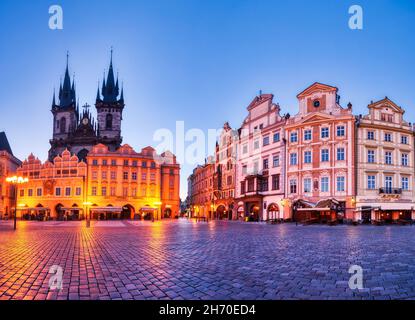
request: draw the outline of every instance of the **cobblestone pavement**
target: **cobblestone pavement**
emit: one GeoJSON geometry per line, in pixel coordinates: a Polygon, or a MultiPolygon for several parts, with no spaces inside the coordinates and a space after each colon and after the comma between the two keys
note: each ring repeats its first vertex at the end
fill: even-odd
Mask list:
{"type": "Polygon", "coordinates": [[[92,227],[87,229],[84,222],[18,222],[18,230],[13,232],[11,222],[0,222],[0,299],[238,299],[415,299],[415,227],[409,226],[334,226],[297,226],[293,224],[272,225],[234,222],[191,222],[181,220],[157,222],[92,222],[92,227]],[[356,291],[348,289],[349,267],[355,264],[362,266],[364,271],[364,289],[356,291]],[[63,267],[63,288],[59,290],[49,290],[49,269],[53,264],[63,267]]]}

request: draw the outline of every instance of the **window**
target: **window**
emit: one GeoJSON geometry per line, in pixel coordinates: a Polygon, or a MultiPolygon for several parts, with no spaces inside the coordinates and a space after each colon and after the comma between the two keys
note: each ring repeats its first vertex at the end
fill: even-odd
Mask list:
{"type": "Polygon", "coordinates": [[[33,196],[33,189],[28,189],[28,196],[31,197],[33,196]]]}
{"type": "Polygon", "coordinates": [[[116,180],[116,171],[111,171],[111,180],[116,180]]]}
{"type": "Polygon", "coordinates": [[[273,167],[278,167],[279,165],[279,155],[274,155],[273,158],[273,167]]]}
{"type": "Polygon", "coordinates": [[[37,196],[40,197],[42,196],[42,188],[37,188],[37,196]]]}
{"type": "Polygon", "coordinates": [[[123,172],[123,178],[124,180],[128,180],[128,172],[123,172]]]}
{"type": "Polygon", "coordinates": [[[297,142],[298,140],[298,136],[297,132],[291,132],[290,137],[290,142],[293,143],[297,142]]]}
{"type": "Polygon", "coordinates": [[[338,126],[337,129],[337,136],[340,137],[341,137],[345,136],[345,127],[343,126],[338,126]]]}
{"type": "Polygon", "coordinates": [[[92,165],[94,166],[98,166],[98,160],[97,159],[93,159],[92,161],[92,165]]]}
{"type": "Polygon", "coordinates": [[[123,163],[124,166],[128,166],[129,165],[129,161],[128,160],[124,160],[123,163]]]}
{"type": "Polygon", "coordinates": [[[25,195],[24,189],[20,189],[20,197],[24,197],[24,193],[25,195]]]}
{"type": "Polygon", "coordinates": [[[409,157],[408,154],[404,153],[401,156],[401,165],[404,166],[408,166],[409,164],[409,160],[408,162],[409,157]]]}
{"type": "Polygon", "coordinates": [[[155,173],[151,173],[150,175],[150,179],[151,181],[155,181],[156,177],[155,173]]]}
{"type": "Polygon", "coordinates": [[[106,117],[106,130],[112,130],[112,126],[113,118],[112,114],[107,114],[106,117]]]}
{"type": "Polygon", "coordinates": [[[322,162],[326,162],[329,161],[329,150],[327,149],[322,149],[321,152],[321,160],[322,162]]]}
{"type": "Polygon", "coordinates": [[[337,182],[336,180],[337,190],[339,192],[344,192],[345,190],[345,178],[344,176],[341,176],[337,177],[337,182]]]}
{"type": "Polygon", "coordinates": [[[273,140],[274,144],[275,142],[279,142],[280,140],[280,134],[281,133],[277,132],[273,134],[273,140]]]}
{"type": "Polygon", "coordinates": [[[392,176],[386,176],[385,179],[385,187],[387,191],[385,192],[390,193],[391,193],[392,186],[393,182],[393,180],[392,176]]]}
{"type": "Polygon", "coordinates": [[[81,187],[76,187],[75,194],[76,192],[76,196],[80,196],[82,192],[82,191],[81,187]]]}
{"type": "Polygon", "coordinates": [[[329,136],[329,128],[327,127],[323,127],[325,128],[321,128],[321,138],[328,138],[329,136]]]}
{"type": "Polygon", "coordinates": [[[65,190],[65,196],[71,196],[71,188],[70,187],[66,187],[65,190]]]}
{"type": "Polygon", "coordinates": [[[367,139],[370,140],[374,140],[374,131],[368,131],[367,134],[367,139]]]}
{"type": "Polygon", "coordinates": [[[329,178],[327,177],[322,177],[321,180],[321,192],[329,192],[329,178]]]}
{"type": "Polygon", "coordinates": [[[93,186],[91,190],[92,196],[96,196],[97,194],[97,187],[95,186],[93,186]]]}
{"type": "Polygon", "coordinates": [[[279,190],[280,188],[280,175],[278,174],[274,175],[272,175],[272,190],[279,190]]]}
{"type": "Polygon", "coordinates": [[[245,194],[245,181],[244,181],[242,182],[241,183],[241,194],[245,194]]]}
{"type": "Polygon", "coordinates": [[[371,190],[374,190],[376,187],[376,177],[374,175],[371,175],[367,176],[367,188],[371,190]]]}
{"type": "Polygon", "coordinates": [[[58,187],[56,188],[55,189],[55,195],[57,196],[61,196],[61,189],[62,188],[58,187]]]}
{"type": "Polygon", "coordinates": [[[345,149],[343,148],[338,148],[337,151],[337,161],[344,161],[345,159],[345,149]]]}
{"type": "Polygon", "coordinates": [[[406,190],[405,191],[409,190],[409,178],[407,177],[402,177],[401,180],[401,184],[402,190],[406,190]]]}
{"type": "Polygon", "coordinates": [[[268,177],[264,177],[258,180],[259,186],[259,191],[268,191],[269,186],[268,185],[268,177]]]}
{"type": "Polygon", "coordinates": [[[145,181],[147,180],[147,174],[146,173],[142,173],[142,180],[145,181]]]}
{"type": "Polygon", "coordinates": [[[114,159],[111,160],[111,165],[114,166],[116,166],[116,160],[114,159]]]}
{"type": "Polygon", "coordinates": [[[137,179],[137,172],[132,172],[132,180],[136,181],[137,179]]]}
{"type": "Polygon", "coordinates": [[[401,144],[408,144],[408,137],[406,136],[401,136],[401,144]]]}
{"type": "Polygon", "coordinates": [[[291,153],[290,156],[290,165],[297,165],[297,154],[295,153],[291,153]]]}
{"type": "Polygon", "coordinates": [[[367,160],[368,163],[374,163],[375,161],[375,151],[373,150],[368,150],[367,157],[368,157],[367,160]]]}
{"type": "Polygon", "coordinates": [[[389,114],[382,113],[381,115],[381,119],[382,121],[391,122],[392,124],[393,120],[393,115],[389,114]]]}
{"type": "Polygon", "coordinates": [[[246,144],[244,144],[242,150],[243,154],[246,154],[248,151],[248,145],[246,144]]]}
{"type": "Polygon", "coordinates": [[[312,161],[311,151],[305,151],[304,154],[304,163],[310,164],[312,161]]]}
{"type": "Polygon", "coordinates": [[[268,158],[264,159],[263,160],[263,169],[268,169],[269,167],[269,162],[268,158]]]}
{"type": "Polygon", "coordinates": [[[142,167],[145,168],[147,167],[147,162],[145,161],[142,162],[142,167]]]}
{"type": "Polygon", "coordinates": [[[101,190],[101,192],[102,196],[106,196],[107,194],[107,188],[106,187],[102,187],[101,190]]]}
{"type": "Polygon", "coordinates": [[[384,138],[385,142],[392,142],[392,135],[389,133],[385,133],[384,138]]]}
{"type": "Polygon", "coordinates": [[[102,171],[102,180],[106,180],[107,178],[107,171],[102,171]]]}
{"type": "Polygon", "coordinates": [[[293,180],[290,180],[290,193],[293,194],[297,193],[297,181],[295,179],[291,179],[293,180]]]}
{"type": "Polygon", "coordinates": [[[62,117],[60,121],[60,132],[61,134],[66,132],[66,118],[64,117],[62,117]]]}
{"type": "Polygon", "coordinates": [[[132,195],[131,193],[132,197],[136,197],[137,195],[137,189],[136,188],[132,188],[132,195]]]}
{"type": "Polygon", "coordinates": [[[392,164],[392,152],[388,151],[386,152],[385,153],[385,164],[390,165],[392,164]]]}
{"type": "Polygon", "coordinates": [[[304,133],[304,139],[305,141],[309,141],[312,140],[312,132],[309,128],[308,130],[305,130],[304,133]]]}
{"type": "Polygon", "coordinates": [[[98,172],[97,171],[93,171],[92,174],[92,179],[96,180],[98,175],[98,172]]]}
{"type": "Polygon", "coordinates": [[[305,178],[304,181],[304,193],[310,193],[311,191],[311,179],[309,178],[305,178]]]}
{"type": "Polygon", "coordinates": [[[156,169],[156,163],[155,162],[151,162],[151,163],[150,167],[154,169],[155,167],[156,169]]]}
{"type": "Polygon", "coordinates": [[[110,195],[112,196],[116,196],[116,188],[114,187],[110,187],[110,195]]]}
{"type": "Polygon", "coordinates": [[[128,188],[127,187],[123,187],[123,197],[128,197],[128,188]]]}
{"type": "Polygon", "coordinates": [[[263,139],[263,146],[265,146],[269,145],[270,141],[269,140],[269,136],[265,136],[263,139]]]}
{"type": "Polygon", "coordinates": [[[259,148],[259,141],[257,138],[254,142],[254,150],[260,149],[259,148]]]}
{"type": "Polygon", "coordinates": [[[135,167],[139,166],[138,165],[138,164],[137,160],[133,160],[132,162],[132,166],[135,167]]]}

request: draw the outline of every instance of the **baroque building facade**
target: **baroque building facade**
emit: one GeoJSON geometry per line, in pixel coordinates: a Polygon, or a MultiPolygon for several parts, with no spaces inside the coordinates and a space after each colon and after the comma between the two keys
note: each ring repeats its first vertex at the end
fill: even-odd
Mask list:
{"type": "Polygon", "coordinates": [[[286,158],[286,210],[288,209],[293,220],[299,221],[310,220],[323,220],[329,222],[352,217],[354,208],[355,182],[355,119],[352,113],[352,106],[350,102],[346,108],[341,107],[337,88],[319,83],[315,83],[296,96],[299,102],[299,110],[298,114],[290,118],[285,126],[287,139],[286,158]]]}
{"type": "Polygon", "coordinates": [[[239,131],[231,128],[227,121],[224,125],[215,148],[215,170],[213,182],[213,196],[216,203],[215,208],[215,214],[218,219],[227,219],[231,220],[236,218],[237,211],[236,206],[234,201],[235,197],[235,179],[238,141],[239,131]]]}
{"type": "Polygon", "coordinates": [[[414,166],[414,133],[413,126],[403,119],[404,110],[391,100],[386,97],[379,101],[368,104],[369,114],[357,116],[357,184],[356,219],[366,222],[384,220],[390,221],[415,219],[414,166]]]}
{"type": "Polygon", "coordinates": [[[248,115],[245,119],[240,129],[240,135],[238,143],[238,156],[236,172],[236,199],[238,218],[255,221],[262,220],[275,220],[284,218],[283,212],[282,201],[284,198],[284,176],[285,164],[283,160],[285,156],[285,142],[283,128],[286,121],[286,118],[280,114],[280,106],[274,103],[272,94],[261,94],[255,98],[248,107],[248,115]]]}

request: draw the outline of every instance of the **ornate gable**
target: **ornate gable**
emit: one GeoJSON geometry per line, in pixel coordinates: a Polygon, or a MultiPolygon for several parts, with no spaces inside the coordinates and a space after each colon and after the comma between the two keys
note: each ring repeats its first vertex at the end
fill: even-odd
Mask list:
{"type": "Polygon", "coordinates": [[[338,88],[333,86],[328,85],[317,82],[315,82],[310,86],[297,95],[297,98],[302,98],[314,94],[312,93],[321,92],[337,92],[338,90],[338,88]]]}

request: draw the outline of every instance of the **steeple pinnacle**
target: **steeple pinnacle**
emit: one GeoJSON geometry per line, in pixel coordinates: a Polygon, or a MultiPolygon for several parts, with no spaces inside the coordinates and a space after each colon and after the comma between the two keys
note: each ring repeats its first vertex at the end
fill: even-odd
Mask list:
{"type": "Polygon", "coordinates": [[[69,51],[67,54],[67,58],[66,67],[63,85],[61,84],[59,99],[60,101],[60,107],[67,107],[71,105],[72,103],[75,104],[75,86],[73,81],[71,86],[71,81],[69,73],[69,51]]]}

